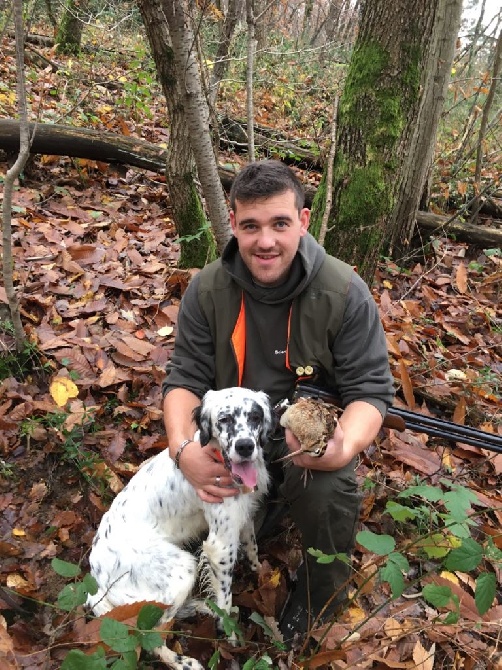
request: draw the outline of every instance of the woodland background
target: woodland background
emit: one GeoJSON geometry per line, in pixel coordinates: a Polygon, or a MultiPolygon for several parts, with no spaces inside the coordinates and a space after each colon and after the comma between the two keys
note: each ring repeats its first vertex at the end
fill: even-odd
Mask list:
{"type": "MultiPolygon", "coordinates": [[[[189,125],[175,107],[187,100],[166,96],[161,62],[151,56],[152,30],[144,31],[145,13],[157,3],[35,2],[22,4],[25,41],[22,53],[27,122],[39,124],[7,200],[9,176],[18,161],[21,113],[14,21],[16,2],[1,4],[0,159],[3,228],[0,306],[0,668],[151,668],[146,639],[137,632],[137,608],[115,613],[122,626],[107,635],[101,621],[88,619],[77,605],[92,536],[109,502],[143,460],[166,446],[162,424],[160,386],[172,347],[179,301],[193,273],[220,248],[226,225],[215,226],[204,181],[190,147],[184,174],[171,168],[183,151],[173,151],[176,130],[189,125]],[[197,213],[185,226],[175,177],[188,174],[197,213]],[[73,571],[53,558],[82,566],[74,586],[65,586],[73,571]],[[13,301],[17,303],[21,333],[16,328],[13,301]]],[[[264,568],[258,580],[239,567],[234,596],[240,609],[243,646],[234,649],[216,636],[212,622],[203,620],[176,627],[168,641],[215,667],[447,668],[501,668],[501,486],[502,454],[409,431],[385,430],[357,469],[365,498],[361,518],[362,534],[354,558],[353,603],[313,649],[287,652],[276,639],[274,623],[300,558],[294,530],[286,522],[281,533],[260,547],[264,568]]],[[[500,46],[501,16],[484,2],[466,2],[455,42],[430,163],[422,177],[409,237],[387,247],[381,240],[369,281],[386,330],[390,361],[398,391],[397,405],[501,435],[502,362],[501,321],[502,248],[500,46]]],[[[164,11],[186,9],[208,115],[208,134],[223,198],[234,174],[251,154],[286,159],[302,178],[320,223],[332,228],[339,223],[343,190],[352,177],[336,182],[344,142],[349,135],[343,88],[362,37],[368,34],[370,8],[342,0],[279,0],[229,3],[164,3],[164,11]],[[224,61],[225,69],[215,93],[215,73],[224,61]],[[336,218],[324,219],[330,198],[336,218]],[[220,63],[217,50],[228,41],[226,55],[220,63]],[[236,21],[226,34],[232,10],[236,21]]],[[[405,24],[403,6],[382,0],[368,4],[395,15],[394,30],[405,24]]],[[[401,194],[395,192],[378,223],[384,239],[401,194]]],[[[390,164],[407,155],[404,138],[384,159],[390,164]]],[[[362,162],[369,165],[379,151],[367,142],[362,162]]],[[[176,41],[160,44],[160,53],[171,54],[176,41]]],[[[367,182],[366,204],[377,198],[367,182]]],[[[438,13],[447,3],[428,3],[438,13]]]]}

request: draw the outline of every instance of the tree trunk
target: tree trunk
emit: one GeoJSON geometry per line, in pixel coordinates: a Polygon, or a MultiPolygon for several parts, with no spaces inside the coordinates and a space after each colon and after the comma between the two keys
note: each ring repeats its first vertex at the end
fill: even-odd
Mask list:
{"type": "Polygon", "coordinates": [[[254,121],[253,87],[254,67],[254,63],[256,50],[254,4],[254,0],[246,0],[247,32],[247,57],[246,80],[246,102],[247,124],[247,136],[248,160],[251,162],[255,160],[255,144],[254,121]]]}
{"type": "Polygon", "coordinates": [[[163,9],[168,23],[174,56],[177,78],[180,84],[187,126],[207,209],[216,240],[218,251],[222,252],[231,236],[228,212],[224,193],[219,180],[217,164],[211,140],[209,125],[209,112],[208,105],[203,93],[199,68],[194,50],[195,38],[189,22],[188,13],[185,6],[187,0],[162,0],[163,9]]]}
{"type": "Polygon", "coordinates": [[[137,0],[166,101],[170,130],[166,166],[166,178],[174,220],[180,240],[181,251],[179,266],[184,268],[193,267],[203,267],[211,256],[210,248],[212,240],[200,195],[197,189],[197,173],[190,141],[188,126],[185,122],[185,112],[180,85],[176,72],[173,52],[170,41],[168,25],[159,0],[137,0]]]}
{"type": "Polygon", "coordinates": [[[439,0],[424,71],[422,77],[420,106],[417,117],[410,122],[411,141],[405,141],[402,168],[398,175],[398,189],[396,193],[396,203],[388,223],[390,246],[395,259],[405,254],[411,241],[415,224],[417,211],[433,158],[438,124],[446,97],[455,50],[455,46],[460,26],[462,7],[462,0],[439,0]]]}
{"type": "Polygon", "coordinates": [[[220,83],[224,76],[228,68],[228,59],[232,37],[234,33],[237,22],[240,9],[240,0],[229,0],[228,7],[221,29],[216,55],[210,81],[210,103],[214,106],[216,102],[220,83]]]}
{"type": "Polygon", "coordinates": [[[13,271],[14,267],[14,261],[12,251],[12,195],[15,181],[19,176],[25,165],[30,153],[24,69],[24,46],[23,7],[22,0],[14,0],[13,4],[16,41],[16,60],[18,105],[20,118],[19,127],[19,152],[15,162],[5,175],[4,182],[2,210],[2,239],[3,243],[2,272],[3,280],[13,326],[17,353],[21,352],[25,345],[26,338],[20,315],[20,306],[14,283],[13,271]]]}
{"type": "Polygon", "coordinates": [[[474,182],[475,192],[477,196],[472,217],[472,223],[476,224],[481,205],[481,200],[480,196],[481,190],[481,175],[485,144],[485,137],[488,126],[490,112],[499,80],[499,75],[502,65],[502,29],[499,34],[495,49],[494,60],[491,81],[489,91],[483,109],[478,138],[478,142],[476,154],[476,162],[474,182]]]}
{"type": "Polygon", "coordinates": [[[57,45],[57,53],[62,53],[72,55],[76,55],[80,52],[83,29],[83,22],[79,17],[79,13],[82,9],[84,5],[84,0],[67,0],[63,16],[60,23],[57,33],[56,41],[57,45]]]}
{"type": "MultiPolygon", "coordinates": [[[[337,145],[333,181],[333,208],[325,244],[328,251],[357,266],[364,279],[371,283],[380,253],[386,243],[394,243],[402,236],[405,246],[411,239],[410,221],[414,222],[435,136],[437,121],[427,116],[438,113],[433,106],[432,89],[441,97],[444,87],[435,85],[436,68],[432,68],[433,58],[439,59],[438,42],[442,39],[455,41],[458,27],[452,17],[450,26],[444,25],[447,10],[451,11],[451,16],[460,11],[460,0],[418,0],[411,5],[405,0],[366,0],[362,7],[360,27],[339,107],[337,145]],[[403,221],[397,217],[404,207],[403,221]]],[[[318,232],[323,211],[326,191],[324,178],[313,205],[312,230],[318,232]]]]}

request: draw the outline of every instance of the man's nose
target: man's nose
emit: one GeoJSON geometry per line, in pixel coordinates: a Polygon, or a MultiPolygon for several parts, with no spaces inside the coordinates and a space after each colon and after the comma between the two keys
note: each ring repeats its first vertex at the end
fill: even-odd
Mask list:
{"type": "Polygon", "coordinates": [[[263,248],[272,248],[275,244],[275,238],[271,229],[267,228],[263,228],[260,230],[259,241],[259,245],[263,248]]]}

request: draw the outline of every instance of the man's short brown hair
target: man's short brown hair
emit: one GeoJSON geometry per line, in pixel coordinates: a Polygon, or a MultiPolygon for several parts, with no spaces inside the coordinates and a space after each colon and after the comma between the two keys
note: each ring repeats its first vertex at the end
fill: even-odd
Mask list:
{"type": "Polygon", "coordinates": [[[233,182],[230,192],[230,206],[235,212],[236,206],[236,201],[247,203],[281,194],[289,190],[293,191],[295,195],[295,204],[299,212],[304,207],[305,197],[303,185],[292,170],[285,164],[277,160],[264,160],[250,163],[238,173],[233,182]]]}

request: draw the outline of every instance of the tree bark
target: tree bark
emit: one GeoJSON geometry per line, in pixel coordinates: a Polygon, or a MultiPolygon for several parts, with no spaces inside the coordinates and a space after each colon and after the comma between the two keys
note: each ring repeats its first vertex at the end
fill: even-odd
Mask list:
{"type": "Polygon", "coordinates": [[[3,243],[2,274],[14,331],[16,350],[21,353],[25,345],[26,338],[20,315],[20,305],[14,284],[13,273],[14,264],[12,252],[12,195],[15,181],[19,176],[25,165],[30,153],[24,69],[24,40],[23,17],[23,5],[22,0],[14,0],[13,6],[16,40],[16,60],[18,105],[20,118],[18,126],[19,130],[18,156],[11,168],[7,170],[4,181],[2,212],[2,239],[3,243]]]}
{"type": "Polygon", "coordinates": [[[481,175],[484,152],[485,138],[492,104],[494,100],[502,64],[502,29],[499,34],[495,50],[493,67],[491,81],[489,91],[483,109],[478,138],[474,184],[475,192],[477,195],[472,218],[472,222],[476,224],[481,205],[479,195],[481,191],[481,175]]]}
{"type": "Polygon", "coordinates": [[[246,102],[247,124],[247,138],[248,160],[251,162],[255,160],[255,143],[254,120],[253,84],[254,70],[254,64],[256,49],[254,5],[254,0],[246,0],[247,32],[247,57],[246,80],[246,102]]]}
{"type": "Polygon", "coordinates": [[[502,247],[502,228],[499,229],[465,223],[457,219],[428,212],[423,212],[419,211],[416,218],[417,224],[421,230],[436,232],[440,232],[447,237],[455,236],[458,240],[482,247],[491,246],[502,247]]]}
{"type": "Polygon", "coordinates": [[[201,78],[195,52],[195,38],[189,22],[186,0],[163,0],[162,5],[169,27],[177,76],[180,83],[185,113],[185,121],[189,131],[192,148],[209,216],[216,240],[218,250],[220,255],[231,236],[228,211],[224,193],[219,180],[216,158],[213,149],[209,128],[209,108],[202,89],[201,78]]]}
{"type": "MultiPolygon", "coordinates": [[[[452,30],[446,35],[445,15],[449,8],[460,11],[460,0],[418,0],[411,5],[405,0],[366,0],[362,7],[360,27],[339,107],[337,147],[333,182],[334,204],[326,241],[326,250],[352,264],[357,264],[360,273],[367,282],[372,281],[380,253],[389,241],[399,253],[411,240],[411,225],[414,221],[435,135],[437,119],[426,120],[437,112],[433,105],[433,90],[441,98],[444,86],[436,86],[434,78],[439,68],[431,68],[435,58],[439,58],[438,44],[441,38],[455,40],[458,31],[452,30]]],[[[312,228],[318,231],[325,201],[325,175],[313,205],[312,228]]]]}
{"type": "Polygon", "coordinates": [[[390,232],[390,248],[395,258],[405,254],[413,235],[417,212],[429,169],[432,163],[438,125],[441,113],[446,97],[455,50],[455,46],[460,24],[462,8],[462,0],[440,0],[437,4],[437,9],[434,21],[432,36],[422,77],[421,88],[422,92],[417,116],[408,123],[412,138],[401,147],[404,153],[395,197],[396,201],[387,225],[390,232]]]}
{"type": "Polygon", "coordinates": [[[173,52],[169,36],[169,28],[159,0],[137,0],[166,101],[169,123],[169,136],[165,175],[176,229],[180,239],[180,252],[179,266],[184,268],[203,267],[211,256],[209,228],[201,198],[197,188],[197,172],[190,142],[189,130],[185,120],[185,112],[180,84],[176,71],[173,52]]]}
{"type": "Polygon", "coordinates": [[[78,14],[85,5],[85,0],[67,0],[63,16],[60,23],[57,33],[56,41],[58,53],[77,55],[80,51],[83,29],[83,23],[78,14]]]}

